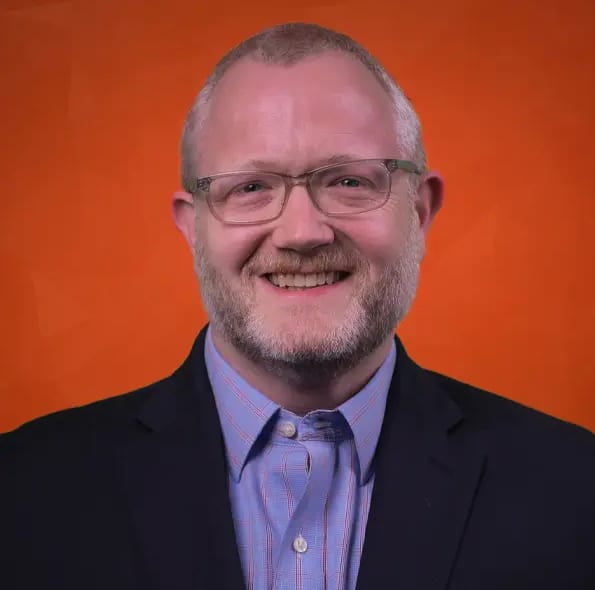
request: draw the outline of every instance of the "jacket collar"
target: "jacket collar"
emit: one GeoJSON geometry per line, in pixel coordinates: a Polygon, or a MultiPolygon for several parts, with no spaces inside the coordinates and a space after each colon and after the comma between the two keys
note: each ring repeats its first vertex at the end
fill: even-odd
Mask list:
{"type": "Polygon", "coordinates": [[[397,364],[389,396],[384,422],[376,456],[376,475],[359,573],[357,589],[389,587],[423,590],[443,590],[447,587],[458,548],[479,484],[485,461],[482,441],[469,429],[462,411],[450,395],[440,376],[422,369],[409,359],[401,343],[397,340],[397,364]]]}
{"type": "Polygon", "coordinates": [[[228,490],[224,448],[218,417],[204,363],[204,329],[199,335],[188,358],[172,376],[151,388],[144,403],[136,415],[137,426],[134,434],[120,452],[120,466],[124,487],[132,517],[132,530],[140,548],[139,555],[145,574],[145,588],[175,588],[181,590],[211,589],[238,590],[245,587],[235,540],[228,490]]]}

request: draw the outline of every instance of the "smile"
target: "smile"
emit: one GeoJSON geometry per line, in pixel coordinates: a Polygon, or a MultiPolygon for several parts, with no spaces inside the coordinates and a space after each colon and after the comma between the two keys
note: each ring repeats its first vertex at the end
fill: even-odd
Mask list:
{"type": "Polygon", "coordinates": [[[336,271],[326,272],[300,274],[287,274],[275,273],[265,275],[268,280],[277,287],[289,289],[308,289],[327,285],[331,285],[344,279],[348,273],[336,271]]]}

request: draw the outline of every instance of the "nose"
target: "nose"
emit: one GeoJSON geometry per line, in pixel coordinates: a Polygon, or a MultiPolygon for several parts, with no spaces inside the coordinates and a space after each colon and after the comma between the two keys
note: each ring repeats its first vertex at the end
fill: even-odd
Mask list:
{"type": "Polygon", "coordinates": [[[300,183],[292,188],[283,212],[276,222],[272,234],[272,241],[274,246],[280,249],[288,249],[303,252],[312,250],[320,246],[327,245],[333,242],[335,238],[334,231],[328,222],[328,217],[316,208],[310,197],[306,186],[300,183]]]}

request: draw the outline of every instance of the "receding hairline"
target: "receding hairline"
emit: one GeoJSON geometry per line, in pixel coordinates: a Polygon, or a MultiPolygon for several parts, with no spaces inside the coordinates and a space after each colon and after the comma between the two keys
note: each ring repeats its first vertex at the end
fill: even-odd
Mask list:
{"type": "Polygon", "coordinates": [[[289,67],[302,61],[329,53],[334,53],[350,57],[365,66],[374,76],[393,103],[396,117],[396,124],[405,128],[399,133],[403,150],[421,167],[425,167],[425,155],[422,142],[419,120],[410,102],[396,82],[377,59],[372,56],[369,51],[349,36],[315,24],[301,23],[288,23],[269,28],[243,41],[226,53],[215,66],[195,100],[185,120],[181,143],[182,171],[182,181],[192,176],[194,171],[193,150],[198,142],[195,135],[208,113],[208,105],[218,84],[227,71],[235,64],[247,59],[266,64],[289,67]]]}
{"type": "Polygon", "coordinates": [[[205,88],[213,89],[230,67],[246,58],[262,63],[281,66],[290,66],[311,58],[328,53],[336,53],[350,56],[361,63],[374,74],[387,92],[392,91],[382,76],[387,73],[377,60],[360,44],[346,35],[314,24],[298,23],[288,23],[267,29],[243,41],[226,53],[216,65],[205,84],[205,88]]]}

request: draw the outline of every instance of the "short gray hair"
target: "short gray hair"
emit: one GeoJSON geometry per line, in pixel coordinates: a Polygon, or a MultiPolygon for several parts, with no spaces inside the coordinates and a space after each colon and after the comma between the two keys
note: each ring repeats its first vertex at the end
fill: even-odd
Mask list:
{"type": "Polygon", "coordinates": [[[269,28],[243,41],[225,55],[216,65],[195,100],[185,120],[180,144],[182,185],[186,187],[186,181],[196,175],[194,156],[196,145],[196,134],[204,122],[207,108],[217,84],[231,66],[245,57],[264,63],[289,66],[306,58],[329,51],[341,52],[351,56],[363,64],[376,78],[389,95],[394,105],[400,147],[403,151],[402,157],[412,160],[423,170],[426,165],[426,160],[419,119],[409,100],[395,81],[375,58],[362,46],[346,35],[315,24],[301,23],[288,23],[269,28]]]}

